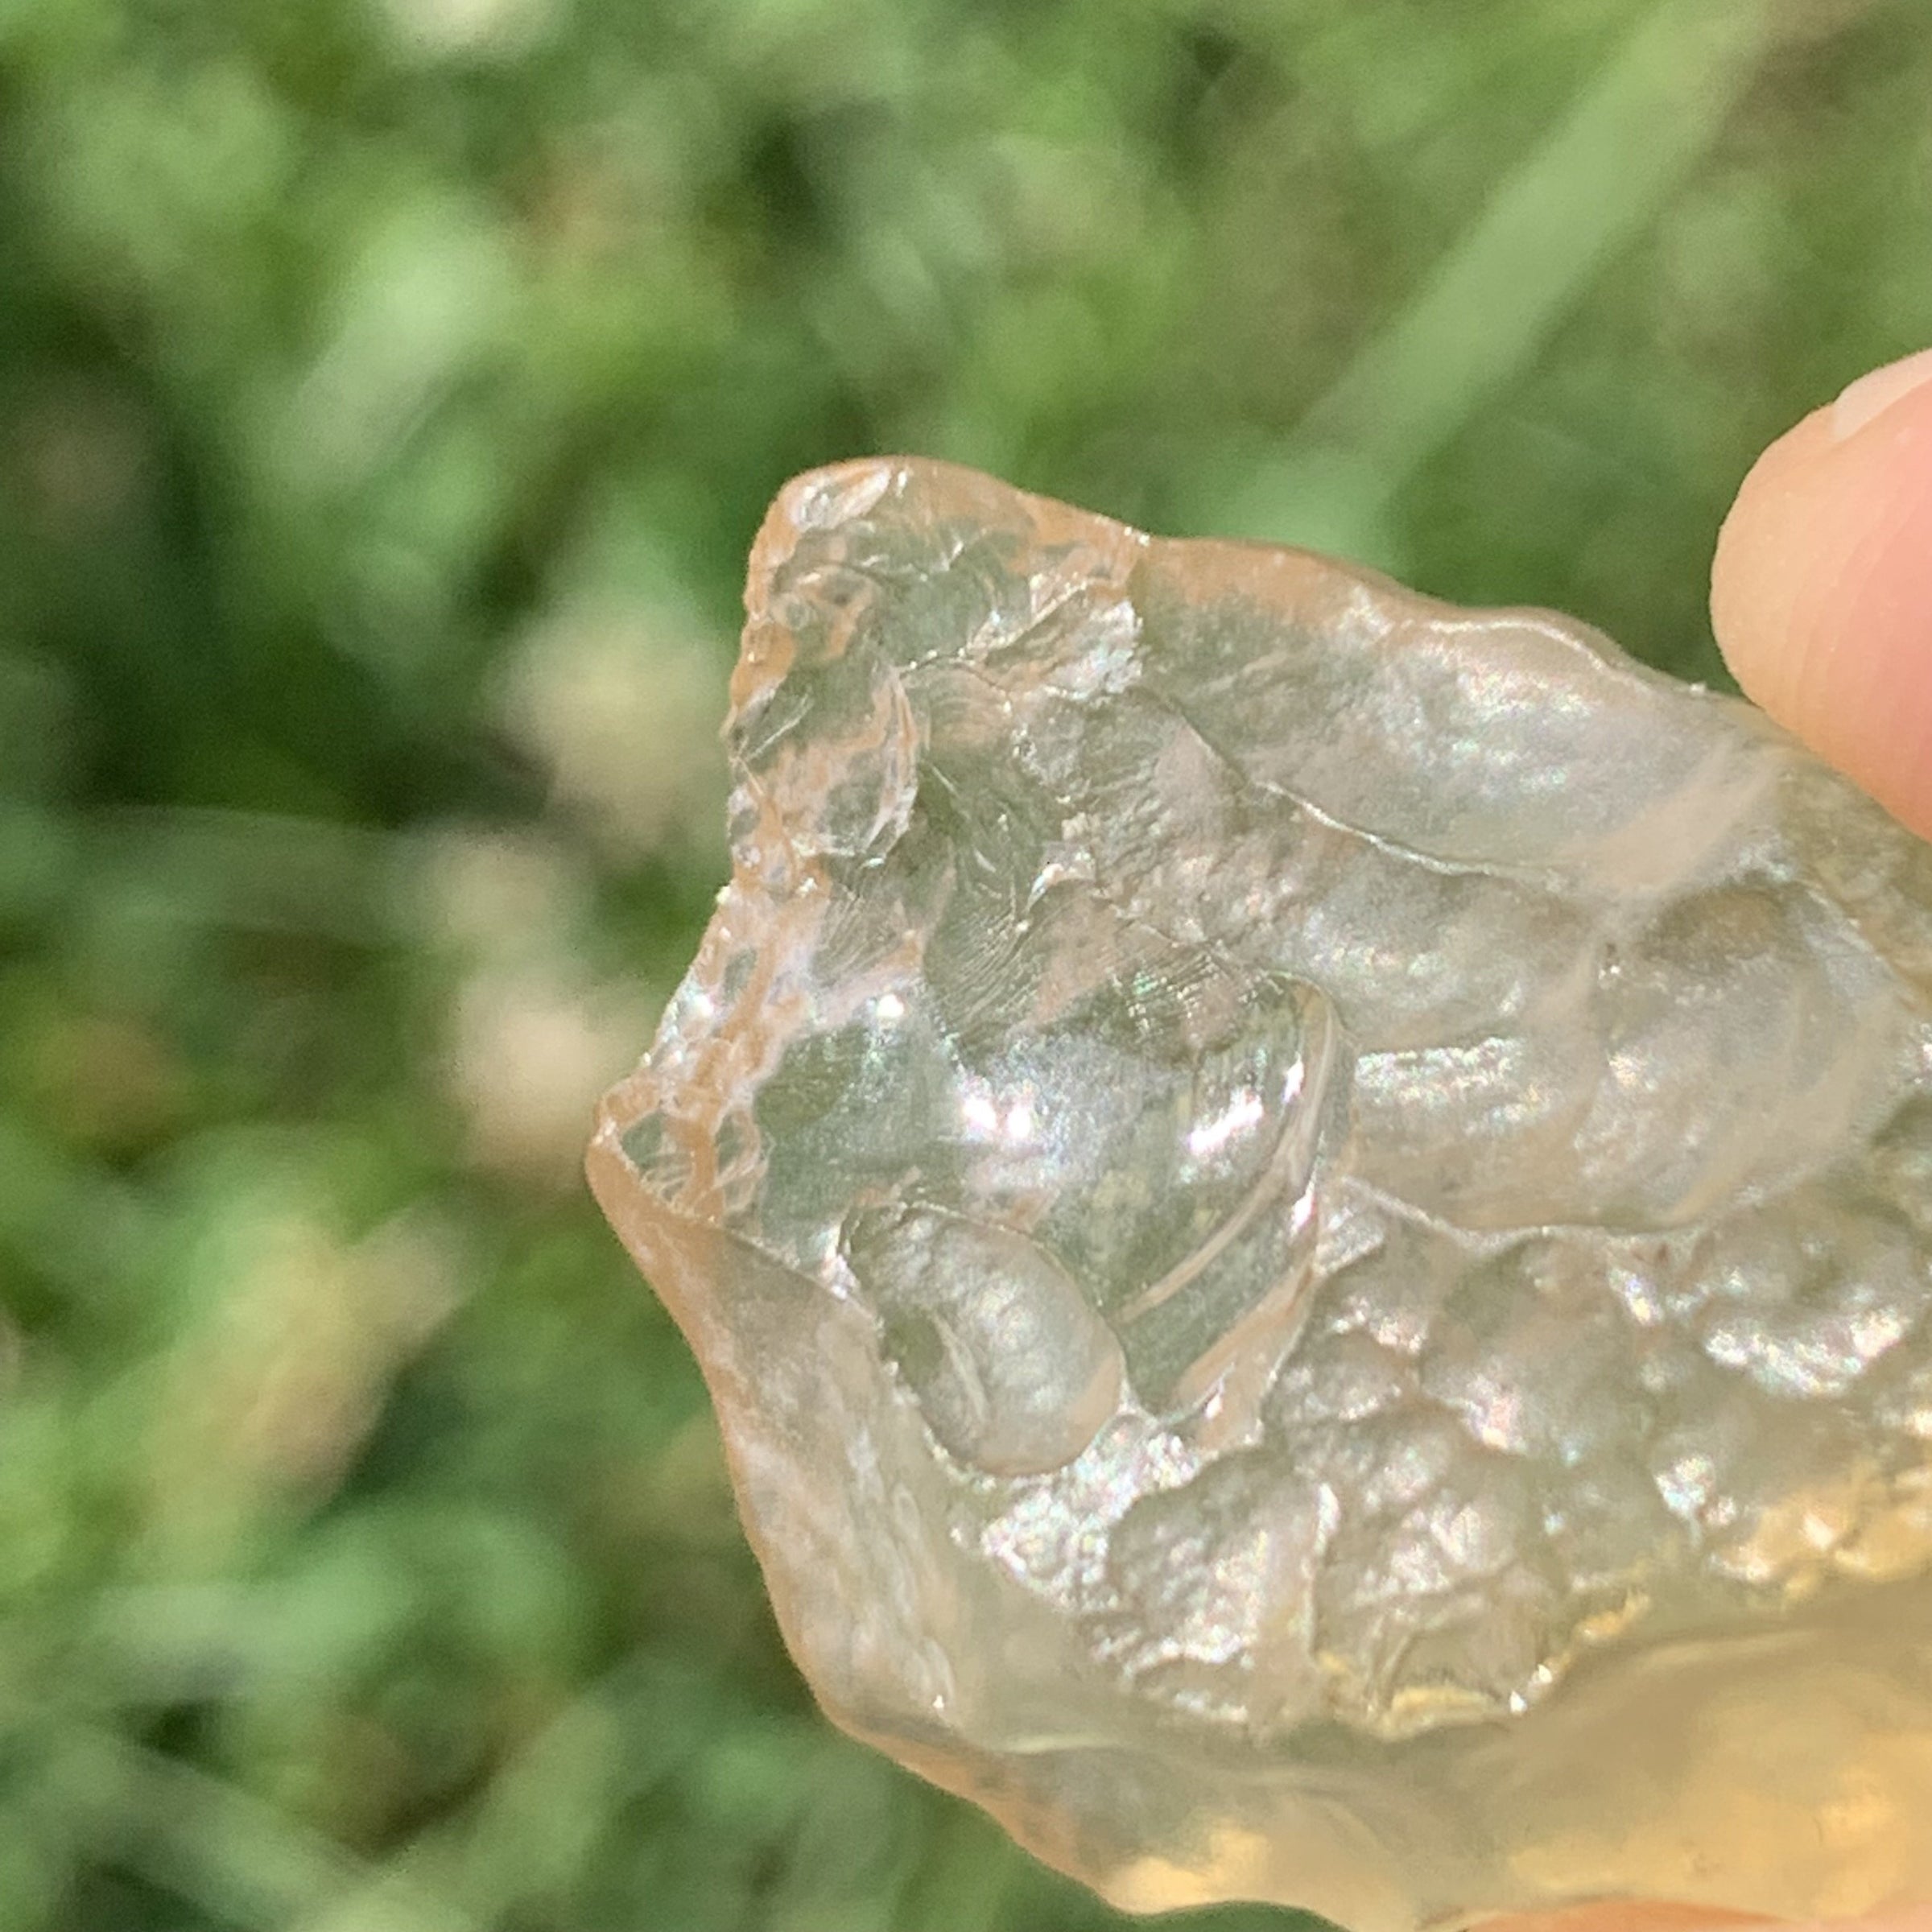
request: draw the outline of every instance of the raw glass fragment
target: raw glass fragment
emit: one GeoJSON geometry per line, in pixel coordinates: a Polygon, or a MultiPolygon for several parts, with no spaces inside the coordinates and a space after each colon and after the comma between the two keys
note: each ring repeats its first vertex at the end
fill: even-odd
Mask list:
{"type": "Polygon", "coordinates": [[[599,1198],[697,1350],[786,1638],[838,1721],[997,1814],[1027,1845],[1130,1909],[1265,1897],[1376,1930],[1633,1895],[1787,1914],[1844,1914],[1932,1892],[1932,852],[1744,704],[1653,675],[1582,626],[1539,612],[1465,613],[1295,551],[1162,540],[934,463],[871,460],[810,474],[786,489],[756,544],[732,713],[733,878],[642,1068],[609,1098],[590,1160],[599,1198]]]}

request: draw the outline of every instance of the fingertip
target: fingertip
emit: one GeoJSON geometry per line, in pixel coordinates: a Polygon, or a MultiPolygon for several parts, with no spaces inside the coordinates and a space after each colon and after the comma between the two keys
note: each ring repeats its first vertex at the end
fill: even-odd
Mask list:
{"type": "Polygon", "coordinates": [[[1932,836],[1932,353],[1925,353],[1869,375],[1770,446],[1748,476],[1720,534],[1713,572],[1712,616],[1719,644],[1745,693],[1922,834],[1932,836]]]}

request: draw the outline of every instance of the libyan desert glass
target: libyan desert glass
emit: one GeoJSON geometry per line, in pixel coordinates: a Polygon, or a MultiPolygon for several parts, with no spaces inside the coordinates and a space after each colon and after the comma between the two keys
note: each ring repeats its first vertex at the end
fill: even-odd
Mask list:
{"type": "Polygon", "coordinates": [[[1579,625],[1538,612],[1465,613],[1299,552],[1161,540],[948,466],[882,460],[813,473],[786,488],[757,541],[732,712],[733,877],[644,1064],[606,1103],[590,1162],[600,1199],[695,1346],[715,1398],[744,1513],[792,1649],[837,1720],[998,1815],[1028,1847],[1132,1909],[1248,1897],[1309,1906],[1370,1932],[1621,1895],[1835,1915],[1932,1893],[1932,853],[1748,707],[1649,674],[1579,625]]]}

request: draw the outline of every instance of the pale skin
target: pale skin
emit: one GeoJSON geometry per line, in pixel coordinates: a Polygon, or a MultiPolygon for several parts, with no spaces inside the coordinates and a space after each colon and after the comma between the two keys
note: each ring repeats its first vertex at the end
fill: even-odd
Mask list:
{"type": "MultiPolygon", "coordinates": [[[[1932,838],[1932,349],[1866,375],[1773,443],[1751,470],[1721,530],[1714,568],[1711,609],[1716,637],[1728,665],[1747,695],[1922,836],[1932,838]]],[[[1752,1922],[1694,1907],[1604,1905],[1557,1913],[1493,1920],[1484,1932],[1697,1932],[1752,1922]]],[[[1880,1914],[1835,1932],[1932,1932],[1932,1906],[1880,1914]]]]}
{"type": "Polygon", "coordinates": [[[1747,694],[1922,835],[1932,836],[1932,349],[1867,375],[1774,443],[1748,474],[1719,539],[1711,606],[1717,638],[1732,671],[1747,694]]]}

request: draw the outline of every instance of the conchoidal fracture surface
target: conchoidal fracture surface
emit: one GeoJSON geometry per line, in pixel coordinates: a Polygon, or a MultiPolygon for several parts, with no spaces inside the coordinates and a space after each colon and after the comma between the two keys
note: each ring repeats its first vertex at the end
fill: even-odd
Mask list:
{"type": "Polygon", "coordinates": [[[991,1807],[1028,1846],[1132,1908],[1246,1896],[1311,1906],[1362,1929],[1628,1894],[1794,1914],[1932,1899],[1932,852],[1740,702],[1670,683],[1563,618],[1459,611],[1299,552],[1159,539],[939,464],[878,460],[811,473],[785,490],[756,545],[732,716],[733,878],[642,1068],[608,1101],[591,1160],[601,1201],[700,1356],[786,1637],[829,1711],[908,1764],[991,1807]]]}

